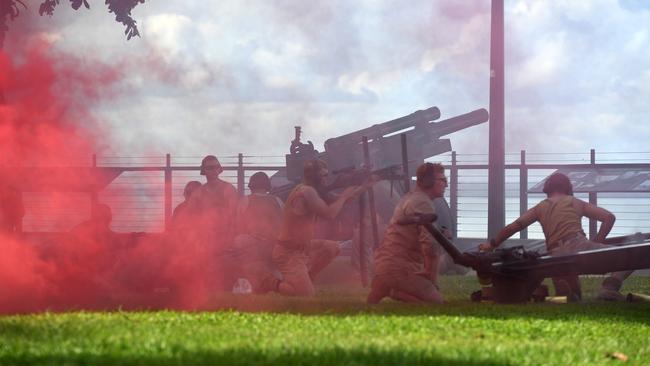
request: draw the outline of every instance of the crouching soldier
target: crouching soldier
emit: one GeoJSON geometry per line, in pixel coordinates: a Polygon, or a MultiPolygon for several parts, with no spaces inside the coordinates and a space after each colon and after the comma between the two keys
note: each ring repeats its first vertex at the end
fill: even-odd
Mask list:
{"type": "Polygon", "coordinates": [[[237,212],[237,230],[238,234],[235,238],[233,245],[233,258],[238,263],[240,274],[251,283],[253,293],[264,293],[276,290],[279,280],[274,274],[275,270],[272,260],[272,251],[277,239],[282,220],[282,203],[279,198],[269,193],[271,189],[271,183],[268,175],[263,172],[257,172],[251,176],[248,184],[251,194],[245,197],[240,201],[237,212]]]}
{"type": "Polygon", "coordinates": [[[332,219],[339,214],[344,204],[361,193],[368,188],[369,184],[347,188],[330,204],[326,203],[321,196],[328,172],[327,164],[320,160],[310,160],[305,163],[303,182],[292,191],[287,199],[283,212],[283,219],[278,241],[273,251],[273,260],[283,277],[277,288],[281,294],[292,296],[313,296],[315,292],[312,280],[323,269],[338,255],[340,250],[337,242],[328,240],[314,239],[314,225],[317,217],[332,219]]]}
{"type": "Polygon", "coordinates": [[[440,246],[426,229],[418,225],[397,225],[400,219],[417,214],[433,214],[435,211],[432,200],[443,196],[447,185],[447,180],[444,173],[444,167],[440,164],[426,163],[417,168],[417,185],[415,189],[405,195],[396,207],[381,244],[375,253],[374,262],[375,275],[372,281],[370,293],[366,303],[375,304],[385,297],[390,297],[396,300],[408,302],[419,302],[442,303],[443,299],[437,287],[438,265],[440,254],[440,246]]]}
{"type": "MultiPolygon", "coordinates": [[[[543,192],[547,194],[547,198],[539,203],[503,229],[490,241],[479,246],[480,250],[493,250],[511,236],[537,221],[541,224],[546,240],[547,249],[552,256],[560,256],[574,254],[581,251],[607,248],[611,246],[602,243],[612,228],[616,217],[607,210],[573,197],[573,187],[568,177],[560,173],[553,173],[544,184],[543,192]],[[580,221],[583,216],[597,220],[602,223],[594,241],[587,240],[580,221]]],[[[619,291],[623,282],[633,271],[622,271],[613,273],[603,281],[598,298],[605,300],[624,300],[624,296],[619,291]]],[[[557,292],[559,283],[565,282],[562,287],[570,287],[569,299],[579,300],[581,296],[579,284],[576,276],[565,279],[554,279],[557,292]]]]}

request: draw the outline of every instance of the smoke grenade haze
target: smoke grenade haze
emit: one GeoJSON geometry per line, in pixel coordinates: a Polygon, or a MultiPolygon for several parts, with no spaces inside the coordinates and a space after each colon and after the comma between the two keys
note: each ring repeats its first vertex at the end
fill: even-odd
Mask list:
{"type": "MultiPolygon", "coordinates": [[[[114,234],[109,242],[97,236],[96,232],[82,224],[69,233],[53,234],[35,243],[22,236],[0,234],[2,253],[0,257],[0,313],[16,313],[47,310],[94,309],[115,309],[119,307],[172,307],[195,309],[205,305],[219,274],[208,277],[204,274],[217,266],[205,252],[161,235],[114,234]]],[[[15,23],[0,55],[0,86],[3,102],[0,107],[0,192],[3,199],[9,188],[30,191],[48,190],[47,186],[39,186],[37,182],[46,182],[47,177],[34,177],[34,171],[14,168],[88,166],[92,155],[110,145],[112,136],[105,122],[93,112],[98,105],[109,103],[124,92],[124,63],[107,63],[85,52],[73,54],[54,46],[52,36],[39,31],[38,19],[27,18],[15,23]]],[[[66,194],[48,191],[48,212],[85,209],[66,194]]],[[[59,186],[74,187],[83,176],[71,170],[68,175],[57,175],[59,186]]],[[[130,187],[121,192],[128,196],[130,187]]]]}

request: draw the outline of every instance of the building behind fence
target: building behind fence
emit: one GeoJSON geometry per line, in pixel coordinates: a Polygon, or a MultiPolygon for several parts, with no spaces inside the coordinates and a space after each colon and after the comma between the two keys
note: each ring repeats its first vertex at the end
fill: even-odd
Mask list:
{"type": "MultiPolygon", "coordinates": [[[[113,210],[113,230],[120,232],[162,232],[168,224],[173,208],[183,200],[182,193],[185,184],[191,180],[205,181],[200,175],[198,166],[202,157],[175,157],[169,155],[161,157],[94,157],[91,163],[99,167],[115,167],[124,170],[121,175],[95,196],[81,193],[23,193],[26,212],[23,227],[26,232],[55,232],[66,231],[89,216],[91,202],[96,199],[111,206],[113,210]]],[[[650,152],[628,153],[607,152],[598,154],[594,150],[584,153],[528,153],[524,151],[506,156],[506,222],[510,222],[545,197],[540,194],[528,194],[527,190],[557,169],[563,167],[595,167],[640,168],[650,170],[650,152]]],[[[457,154],[453,152],[430,159],[447,165],[450,184],[446,197],[453,212],[457,217],[456,231],[459,237],[485,237],[487,233],[487,154],[457,154]]],[[[595,203],[611,211],[618,217],[611,235],[623,235],[635,232],[650,232],[650,192],[631,193],[605,193],[575,194],[578,198],[595,203]]],[[[247,193],[248,177],[258,171],[264,171],[271,175],[284,166],[284,156],[250,156],[240,154],[233,156],[218,156],[225,170],[221,177],[235,186],[242,195],[247,193]]],[[[540,225],[535,224],[520,234],[521,238],[544,238],[540,225]]],[[[596,226],[585,219],[585,232],[594,235],[596,226]]]]}

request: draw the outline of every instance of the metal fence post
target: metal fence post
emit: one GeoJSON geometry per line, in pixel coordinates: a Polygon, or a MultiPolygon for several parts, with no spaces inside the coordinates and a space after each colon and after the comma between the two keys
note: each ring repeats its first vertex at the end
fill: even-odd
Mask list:
{"type": "MultiPolygon", "coordinates": [[[[369,202],[369,214],[371,222],[373,243],[372,248],[373,250],[377,248],[379,244],[378,230],[378,226],[376,212],[375,200],[373,187],[369,187],[367,191],[368,198],[369,202]]],[[[370,161],[368,138],[363,135],[362,140],[363,155],[364,157],[364,163],[367,168],[370,167],[371,162],[370,161]]],[[[365,262],[365,254],[364,255],[363,258],[365,262]]],[[[365,242],[361,245],[365,246],[365,242]]],[[[364,247],[364,254],[366,249],[364,247]]]]}
{"type": "Polygon", "coordinates": [[[410,190],[411,176],[408,170],[408,160],[407,141],[407,137],[405,132],[400,135],[401,139],[402,159],[402,166],[404,177],[404,193],[408,193],[410,190]]]}
{"type": "Polygon", "coordinates": [[[457,158],[456,151],[452,151],[451,163],[450,172],[450,207],[452,223],[452,232],[455,238],[458,236],[458,231],[457,233],[458,225],[458,177],[457,158]]]}
{"type": "MultiPolygon", "coordinates": [[[[92,208],[98,204],[98,192],[96,184],[97,177],[94,177],[94,181],[91,188],[91,210],[92,212],[92,208]]],[[[97,155],[93,153],[92,158],[92,166],[93,168],[97,168],[97,155]]],[[[96,169],[93,169],[93,170],[95,174],[97,173],[96,169]]]]}
{"type": "MultiPolygon", "coordinates": [[[[528,210],[528,199],[527,195],[528,183],[528,170],[526,164],[526,154],[525,150],[520,150],[520,173],[519,177],[520,187],[519,186],[520,194],[519,200],[520,204],[520,216],[528,210]]],[[[520,231],[520,239],[528,239],[528,231],[526,227],[520,231]]]]}
{"type": "MultiPolygon", "coordinates": [[[[589,218],[589,236],[590,240],[594,240],[597,234],[597,220],[589,218]]],[[[597,205],[597,192],[589,192],[589,204],[597,205]]],[[[595,149],[590,149],[590,162],[593,168],[595,168],[596,160],[595,153],[595,149]]]]}
{"type": "Polygon", "coordinates": [[[240,197],[243,197],[245,194],[245,179],[244,160],[243,162],[244,157],[242,153],[239,153],[238,156],[237,180],[237,186],[238,192],[240,197]]]}
{"type": "Polygon", "coordinates": [[[171,156],[168,152],[166,155],[166,162],[164,172],[164,216],[165,230],[169,230],[171,225],[172,211],[172,177],[171,160],[171,156]]]}

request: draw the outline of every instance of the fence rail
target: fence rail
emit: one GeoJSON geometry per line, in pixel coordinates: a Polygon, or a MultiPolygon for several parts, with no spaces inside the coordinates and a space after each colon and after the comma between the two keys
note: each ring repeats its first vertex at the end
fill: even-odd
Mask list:
{"type": "MultiPolygon", "coordinates": [[[[174,157],[169,154],[165,156],[122,157],[93,157],[92,166],[107,167],[123,170],[122,174],[103,190],[89,196],[79,193],[63,194],[25,193],[24,198],[27,213],[23,225],[25,231],[65,231],[89,216],[92,201],[100,201],[111,205],[114,215],[113,227],[117,231],[163,231],[169,224],[173,209],[181,201],[183,187],[190,180],[201,180],[198,163],[202,157],[174,157]]],[[[585,153],[529,153],[525,151],[506,155],[506,221],[511,221],[542,199],[544,195],[527,193],[529,188],[559,168],[583,168],[587,167],[606,168],[650,169],[650,152],[619,153],[605,152],[599,153],[597,162],[595,150],[585,153]]],[[[452,151],[429,160],[439,161],[448,167],[449,187],[446,197],[455,218],[453,230],[460,236],[473,237],[484,237],[487,232],[487,154],[458,154],[452,151]]],[[[601,194],[591,193],[587,194],[576,194],[577,197],[602,206],[616,214],[618,219],[612,235],[621,235],[636,231],[650,232],[650,193],[613,193],[601,194]]],[[[284,168],[284,156],[260,156],[236,154],[218,156],[224,167],[223,179],[235,185],[240,195],[247,194],[245,182],[252,173],[263,170],[270,174],[284,168]]],[[[519,234],[521,238],[543,238],[540,226],[532,226],[519,234]]],[[[596,234],[596,222],[590,222],[584,227],[591,237],[596,234]]]]}

